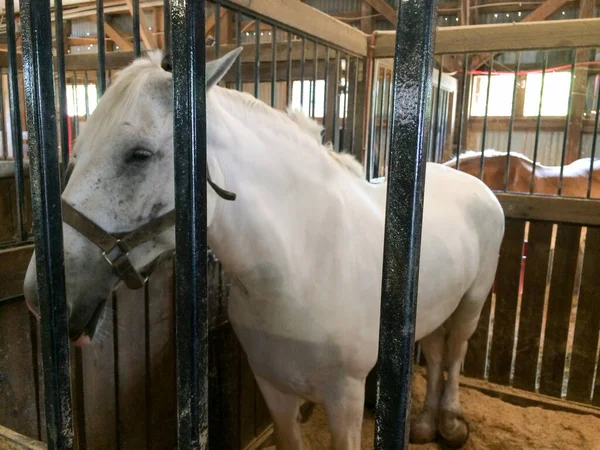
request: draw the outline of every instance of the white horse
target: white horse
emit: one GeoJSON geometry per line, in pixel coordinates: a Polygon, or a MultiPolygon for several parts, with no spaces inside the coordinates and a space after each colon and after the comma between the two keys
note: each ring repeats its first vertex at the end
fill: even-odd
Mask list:
{"type": "MultiPolygon", "coordinates": [[[[321,144],[318,131],[306,121],[276,110],[249,95],[216,86],[239,54],[241,48],[207,64],[207,161],[213,183],[208,188],[208,243],[234,281],[229,302],[229,316],[271,413],[279,449],[302,449],[302,439],[298,420],[299,397],[326,407],[334,449],[359,450],[363,414],[365,379],[378,358],[378,344],[386,187],[365,182],[352,158],[339,156],[321,144]],[[237,194],[237,200],[228,203],[216,195],[219,186],[237,194]]],[[[466,348],[494,279],[504,227],[504,214],[493,193],[476,178],[437,164],[427,164],[427,170],[416,334],[428,361],[428,387],[426,405],[411,427],[413,442],[431,441],[439,434],[450,443],[460,445],[468,438],[468,428],[460,410],[458,376],[466,348]],[[448,381],[444,381],[443,356],[447,344],[448,381]]],[[[174,208],[172,74],[160,68],[160,56],[137,60],[120,72],[113,85],[109,87],[77,140],[75,163],[62,199],[103,229],[116,233],[139,227],[174,208]]],[[[70,336],[79,345],[89,344],[101,316],[102,302],[119,280],[96,245],[66,223],[63,227],[70,336]]],[[[129,258],[138,271],[175,246],[173,227],[131,250],[129,258]]],[[[24,281],[27,301],[33,312],[38,312],[34,258],[24,281]]]]}

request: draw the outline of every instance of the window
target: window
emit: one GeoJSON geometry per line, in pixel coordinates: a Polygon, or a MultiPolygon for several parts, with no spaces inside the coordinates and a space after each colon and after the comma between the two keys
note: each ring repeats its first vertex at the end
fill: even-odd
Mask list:
{"type": "MultiPolygon", "coordinates": [[[[292,88],[292,107],[298,110],[302,110],[305,115],[310,116],[310,105],[312,94],[312,88],[313,84],[312,80],[305,80],[302,93],[302,81],[293,81],[292,88]],[[304,102],[300,102],[302,98],[304,102]]],[[[324,80],[317,80],[316,83],[315,102],[314,113],[316,118],[323,118],[324,108],[325,82],[324,80]]]]}
{"type": "MultiPolygon", "coordinates": [[[[304,80],[304,89],[301,93],[302,87],[301,81],[293,81],[292,88],[292,107],[298,110],[302,110],[305,115],[310,116],[310,105],[312,97],[312,92],[313,84],[312,80],[304,80]],[[301,108],[301,99],[303,96],[303,104],[301,108]]],[[[322,118],[324,113],[325,89],[325,80],[316,80],[316,87],[315,97],[314,118],[322,118]]],[[[341,119],[347,114],[348,106],[346,97],[346,93],[342,92],[339,95],[339,103],[338,107],[339,117],[341,119]]],[[[345,86],[345,78],[340,78],[340,86],[345,86]]]]}
{"type": "MultiPolygon", "coordinates": [[[[512,111],[512,105],[514,82],[514,74],[509,73],[507,74],[494,74],[490,77],[491,83],[489,95],[488,110],[487,112],[488,116],[510,116],[512,111]]],[[[481,117],[485,116],[488,84],[488,75],[475,75],[473,79],[471,102],[470,108],[471,112],[471,116],[476,116],[481,117]]]]}
{"type": "MultiPolygon", "coordinates": [[[[72,85],[67,85],[66,89],[67,93],[67,112],[70,117],[77,115],[82,116],[86,116],[86,106],[85,85],[81,84],[78,84],[75,90],[72,85]]],[[[97,92],[96,85],[92,84],[87,84],[88,110],[90,115],[92,113],[97,105],[97,92]]]]}
{"type": "MultiPolygon", "coordinates": [[[[541,116],[566,116],[568,109],[569,94],[571,82],[571,72],[554,72],[552,73],[546,73],[544,79],[544,89],[542,97],[542,103],[541,116]]],[[[540,73],[529,73],[526,78],[525,98],[523,115],[529,117],[538,115],[542,74],[540,73]]]]}

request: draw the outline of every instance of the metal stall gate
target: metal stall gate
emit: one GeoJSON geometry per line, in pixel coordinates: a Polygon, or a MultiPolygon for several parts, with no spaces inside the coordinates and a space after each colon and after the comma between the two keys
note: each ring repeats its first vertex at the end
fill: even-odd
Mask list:
{"type": "MultiPolygon", "coordinates": [[[[390,133],[389,177],[381,327],[377,448],[406,448],[411,374],[424,174],[424,131],[428,126],[427,114],[431,89],[431,47],[434,36],[435,2],[407,1],[400,4],[396,47],[393,112],[390,133]],[[409,268],[403,272],[391,270],[391,253],[404,255],[409,268]],[[406,380],[399,390],[398,379],[406,380]]],[[[67,311],[62,241],[61,189],[71,155],[72,139],[80,124],[68,118],[61,1],[56,2],[58,88],[59,114],[56,118],[50,3],[43,0],[26,0],[21,3],[24,80],[24,93],[27,109],[27,133],[38,286],[41,309],[41,339],[45,416],[48,449],[77,447],[72,406],[83,399],[72,398],[71,372],[67,325],[67,311]]],[[[174,1],[165,11],[165,30],[171,30],[172,42],[174,91],[174,144],[181,148],[175,159],[176,189],[176,248],[177,422],[178,448],[207,448],[209,439],[208,364],[208,320],[206,220],[205,56],[205,5],[203,1],[174,1]]],[[[253,77],[255,95],[260,97],[262,24],[267,23],[274,37],[281,30],[287,31],[286,104],[290,103],[293,73],[300,70],[300,106],[316,118],[317,79],[319,75],[318,55],[324,52],[324,96],[322,121],[336,149],[351,149],[356,155],[362,139],[356,135],[358,86],[362,64],[359,56],[279,23],[234,2],[223,1],[215,5],[214,17],[220,17],[219,7],[237,8],[235,25],[239,43],[242,36],[242,15],[254,21],[253,77]],[[295,47],[292,35],[300,36],[300,64],[296,70],[289,56],[295,47]],[[305,87],[307,48],[313,51],[312,81],[305,87]]],[[[19,203],[26,197],[19,127],[15,125],[12,138],[16,142],[15,165],[19,203]]],[[[103,39],[99,39],[96,80],[98,96],[102,95],[110,79],[103,39]]],[[[9,25],[9,79],[11,100],[18,96],[16,45],[9,25]]],[[[281,45],[274,38],[269,45],[272,57],[270,96],[271,105],[277,101],[277,61],[281,45]]],[[[18,205],[17,229],[22,242],[28,237],[24,201],[18,205]]],[[[133,2],[134,54],[140,56],[140,32],[137,2],[133,2]]],[[[97,36],[104,36],[103,2],[98,0],[96,14],[97,36]]],[[[235,87],[243,90],[243,57],[237,63],[235,87]]],[[[219,22],[215,22],[214,57],[221,53],[219,22]]],[[[18,125],[19,109],[11,109],[12,123],[18,125]]],[[[73,72],[76,87],[80,77],[73,72]]]]}
{"type": "MultiPolygon", "coordinates": [[[[600,18],[535,23],[509,23],[438,29],[435,55],[456,74],[458,102],[456,128],[449,146],[454,151],[445,160],[447,165],[482,179],[496,194],[506,214],[506,229],[493,291],[488,298],[465,358],[462,383],[521,405],[537,405],[553,409],[600,416],[600,381],[598,377],[600,325],[600,311],[597,306],[600,235],[600,187],[598,149],[600,106],[600,75],[597,68],[600,51],[600,18]]],[[[391,56],[394,34],[381,32],[376,35],[374,54],[382,57],[391,56]]],[[[581,18],[590,12],[582,7],[581,18]]]]}

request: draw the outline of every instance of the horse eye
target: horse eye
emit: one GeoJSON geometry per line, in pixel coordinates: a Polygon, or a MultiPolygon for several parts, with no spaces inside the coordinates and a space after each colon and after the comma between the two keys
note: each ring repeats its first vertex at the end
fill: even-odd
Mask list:
{"type": "Polygon", "coordinates": [[[152,156],[152,152],[149,151],[145,149],[135,149],[130,155],[128,158],[127,162],[139,162],[144,161],[148,159],[152,156]]]}

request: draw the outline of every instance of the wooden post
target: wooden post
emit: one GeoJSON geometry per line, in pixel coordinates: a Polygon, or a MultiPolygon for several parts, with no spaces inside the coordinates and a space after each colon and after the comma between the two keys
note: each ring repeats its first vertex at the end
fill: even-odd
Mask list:
{"type": "MultiPolygon", "coordinates": [[[[580,152],[581,138],[583,123],[583,116],[585,107],[587,88],[588,68],[584,65],[576,65],[574,72],[574,79],[572,84],[571,99],[571,108],[569,118],[566,153],[565,160],[565,164],[571,163],[580,157],[580,152]]],[[[580,5],[579,18],[589,18],[594,17],[595,9],[595,0],[581,0],[580,5]]],[[[576,64],[588,62],[590,59],[590,49],[577,49],[575,58],[576,64]]]]}
{"type": "Polygon", "coordinates": [[[361,4],[361,11],[360,28],[364,33],[371,34],[374,30],[375,26],[374,25],[374,20],[373,13],[374,15],[374,10],[367,2],[363,0],[361,4]]]}

